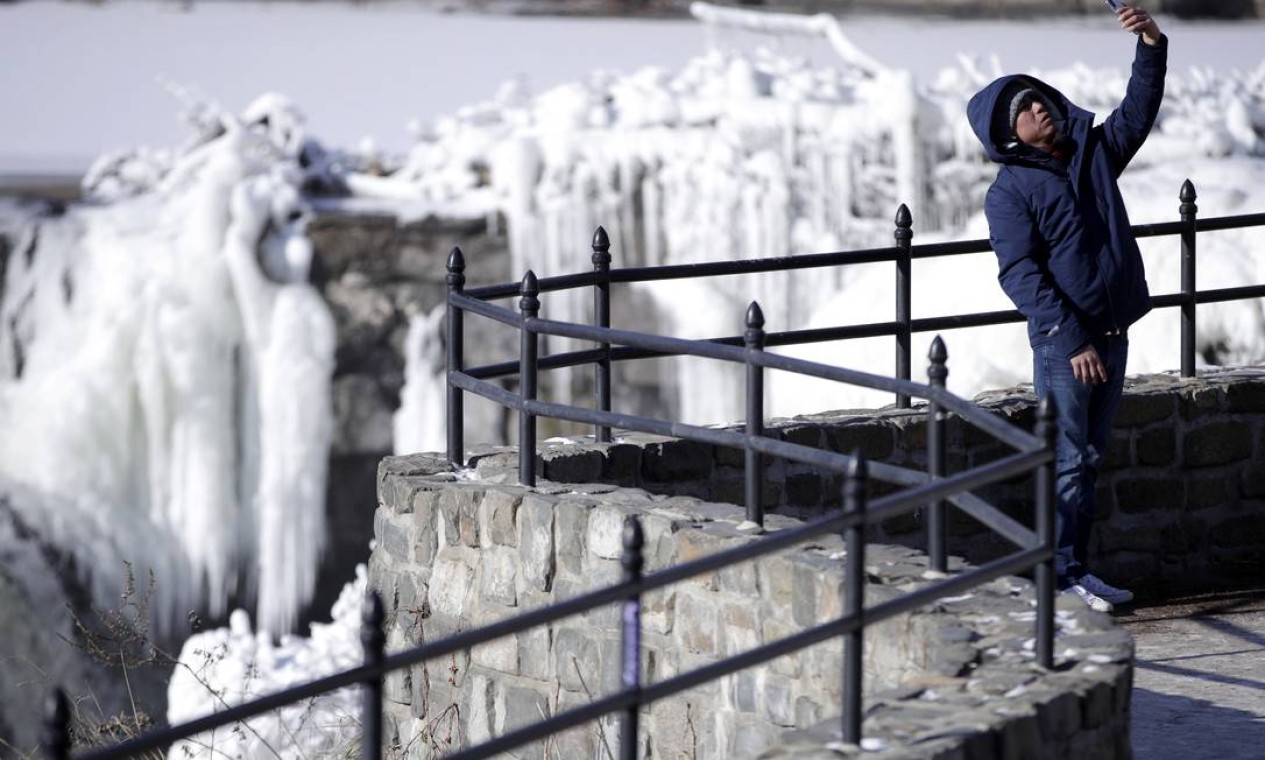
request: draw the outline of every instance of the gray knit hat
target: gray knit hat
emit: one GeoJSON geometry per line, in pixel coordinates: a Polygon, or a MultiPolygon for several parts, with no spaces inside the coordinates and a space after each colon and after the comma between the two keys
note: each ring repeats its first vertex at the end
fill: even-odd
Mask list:
{"type": "MultiPolygon", "coordinates": [[[[1008,124],[1011,135],[1016,133],[1015,127],[1020,112],[1030,106],[1032,102],[1039,99],[1045,101],[1034,88],[1027,87],[1021,90],[1012,97],[1008,105],[1008,124]]],[[[1048,112],[1049,107],[1047,102],[1046,108],[1048,112]]]]}

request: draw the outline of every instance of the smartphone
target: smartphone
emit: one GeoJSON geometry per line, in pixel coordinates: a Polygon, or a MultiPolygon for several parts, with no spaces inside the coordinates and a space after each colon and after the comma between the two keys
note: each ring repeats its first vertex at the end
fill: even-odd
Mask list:
{"type": "Polygon", "coordinates": [[[1113,11],[1119,11],[1123,7],[1123,3],[1118,0],[1103,0],[1113,11]]]}

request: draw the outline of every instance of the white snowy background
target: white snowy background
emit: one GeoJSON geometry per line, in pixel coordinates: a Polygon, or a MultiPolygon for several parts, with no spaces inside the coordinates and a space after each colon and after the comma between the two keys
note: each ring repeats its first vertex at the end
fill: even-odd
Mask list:
{"type": "MultiPolygon", "coordinates": [[[[516,270],[549,275],[574,272],[598,223],[610,230],[619,266],[791,254],[889,244],[896,204],[910,203],[918,242],[986,237],[978,202],[991,174],[964,119],[964,101],[992,77],[1012,70],[1035,72],[1102,117],[1122,95],[1134,42],[1107,17],[999,22],[859,17],[840,24],[738,14],[728,22],[526,19],[430,14],[402,5],[108,3],[99,6],[39,3],[0,6],[0,173],[87,168],[88,203],[34,226],[22,207],[0,212],[0,222],[18,242],[7,272],[0,326],[0,479],[24,518],[95,571],[88,579],[100,599],[116,596],[122,558],[159,572],[160,621],[172,626],[191,605],[221,610],[229,592],[244,583],[259,596],[254,617],[234,611],[230,629],[202,633],[185,643],[185,664],[225,693],[214,698],[193,678],[172,681],[169,719],[178,720],[335,669],[354,660],[358,581],[309,638],[282,636],[310,591],[323,536],[321,496],[330,433],[331,315],[305,279],[311,251],[304,234],[310,181],[341,182],[353,192],[348,206],[477,217],[504,213],[516,270]]],[[[1183,179],[1195,180],[1201,216],[1259,212],[1265,179],[1265,73],[1258,24],[1186,24],[1160,19],[1172,42],[1168,95],[1156,131],[1121,182],[1135,223],[1173,220],[1183,179]]],[[[747,302],[758,298],[773,330],[888,320],[894,303],[890,265],[851,270],[647,286],[673,334],[690,337],[738,334],[747,302]]],[[[914,263],[915,317],[1007,307],[990,254],[914,263]]],[[[965,395],[1026,380],[1028,350],[1021,325],[949,334],[950,389],[965,395]]],[[[249,758],[262,742],[312,750],[341,746],[353,724],[345,693],[216,739],[216,751],[249,758]]],[[[408,343],[409,381],[396,429],[397,449],[438,448],[443,424],[433,372],[436,319],[420,314],[408,343]]],[[[1265,354],[1265,318],[1259,302],[1200,308],[1201,337],[1222,363],[1257,363],[1265,354]]],[[[1237,230],[1200,237],[1200,287],[1265,282],[1265,234],[1237,230]]],[[[740,415],[735,375],[703,367],[680,373],[682,419],[720,423],[740,415]]],[[[781,415],[887,403],[887,398],[774,375],[769,382],[770,413],[781,415]]],[[[1150,315],[1132,331],[1131,373],[1170,370],[1178,364],[1175,311],[1150,315]]],[[[893,371],[890,339],[795,352],[884,374],[893,371]]],[[[1153,293],[1177,288],[1177,241],[1169,238],[1144,244],[1153,293]]],[[[579,316],[579,304],[548,301],[549,317],[579,316]]],[[[914,341],[916,369],[931,336],[914,341]]]]}

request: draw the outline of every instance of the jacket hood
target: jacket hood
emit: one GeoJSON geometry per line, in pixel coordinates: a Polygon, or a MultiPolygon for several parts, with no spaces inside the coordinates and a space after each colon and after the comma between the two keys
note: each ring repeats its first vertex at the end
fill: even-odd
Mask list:
{"type": "Polygon", "coordinates": [[[1000,134],[994,126],[998,109],[1009,109],[1010,96],[1026,88],[1036,89],[1054,109],[1052,115],[1060,133],[1080,141],[1078,126],[1092,124],[1093,114],[1072,103],[1058,90],[1034,77],[1022,75],[1006,75],[995,80],[975,94],[968,103],[967,114],[972,128],[989,158],[994,162],[1005,163],[1024,158],[1039,158],[1040,151],[1017,141],[1011,134],[1000,134]],[[1026,156],[1030,152],[1035,155],[1026,156]]]}

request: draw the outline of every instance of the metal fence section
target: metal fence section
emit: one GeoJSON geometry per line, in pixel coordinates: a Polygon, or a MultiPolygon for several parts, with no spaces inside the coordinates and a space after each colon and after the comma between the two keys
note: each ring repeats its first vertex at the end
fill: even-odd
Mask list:
{"type": "MultiPolygon", "coordinates": [[[[386,674],[613,603],[622,605],[621,690],[449,756],[466,759],[488,757],[609,715],[621,716],[621,758],[636,758],[639,709],[658,700],[828,639],[841,640],[845,648],[840,729],[846,742],[860,742],[862,637],[865,627],[1000,577],[1032,569],[1036,584],[1035,658],[1040,667],[1052,668],[1054,631],[1054,408],[1048,399],[1041,400],[1035,435],[1019,429],[945,390],[949,352],[939,336],[932,342],[926,384],[911,381],[910,334],[1023,321],[1015,310],[912,319],[911,263],[916,259],[988,251],[988,240],[920,246],[912,245],[912,217],[903,204],[896,216],[895,246],[889,248],[688,265],[611,269],[610,240],[600,227],[593,237],[592,271],[543,279],[528,271],[520,282],[467,289],[462,251],[454,249],[447,262],[447,456],[455,466],[464,466],[464,393],[474,393],[519,413],[519,482],[535,485],[536,419],[542,416],[593,426],[595,441],[609,442],[613,428],[653,433],[744,450],[746,517],[757,524],[763,522],[762,457],[778,457],[845,475],[840,510],[690,562],[645,575],[641,524],[629,516],[624,529],[621,582],[503,621],[400,652],[384,653],[383,606],[375,593],[366,599],[362,616],[363,664],[196,720],[143,734],[112,747],[87,751],[77,757],[103,760],[167,748],[174,742],[345,687],[362,688],[362,758],[382,757],[382,680],[386,674]],[[646,594],[697,575],[780,551],[822,535],[843,533],[846,548],[843,617],[650,685],[641,683],[641,598],[646,594]],[[615,329],[609,324],[611,284],[768,272],[894,261],[897,293],[894,321],[768,334],[759,304],[748,305],[742,335],[692,341],[615,329]],[[763,426],[763,374],[770,368],[893,393],[900,408],[925,399],[928,454],[926,472],[865,460],[858,455],[820,450],[765,436],[763,426]],[[615,412],[611,408],[611,371],[614,361],[685,355],[744,365],[747,379],[747,419],[741,430],[709,428],[615,412]],[[865,527],[917,509],[926,509],[930,566],[946,570],[945,513],[950,503],[1014,544],[1015,552],[867,608],[863,596],[865,527]],[[887,377],[770,353],[769,347],[873,336],[894,336],[897,350],[896,377],[887,377]],[[946,471],[945,424],[949,412],[1013,449],[1014,453],[959,473],[946,471]],[[466,368],[463,325],[467,314],[500,322],[519,330],[519,357],[496,364],[466,368]],[[540,372],[580,364],[594,367],[594,400],[591,409],[538,399],[540,372]],[[1034,473],[1034,526],[1024,526],[974,494],[981,487],[1034,473]],[[541,317],[541,294],[576,288],[593,288],[593,325],[558,322],[541,317]],[[560,336],[592,344],[595,348],[540,356],[540,335],[560,336]],[[870,477],[903,487],[871,502],[866,494],[870,477]],[[517,394],[489,380],[517,375],[517,394]],[[490,302],[518,296],[517,311],[490,302]]],[[[1265,285],[1198,291],[1195,285],[1196,232],[1265,225],[1265,214],[1197,220],[1194,187],[1188,180],[1181,189],[1181,222],[1133,228],[1137,236],[1181,235],[1182,292],[1152,298],[1156,307],[1176,306],[1182,309],[1182,376],[1193,376],[1197,304],[1265,296],[1265,285]]],[[[58,691],[49,697],[44,752],[57,760],[71,756],[70,711],[65,695],[58,691]]]]}

